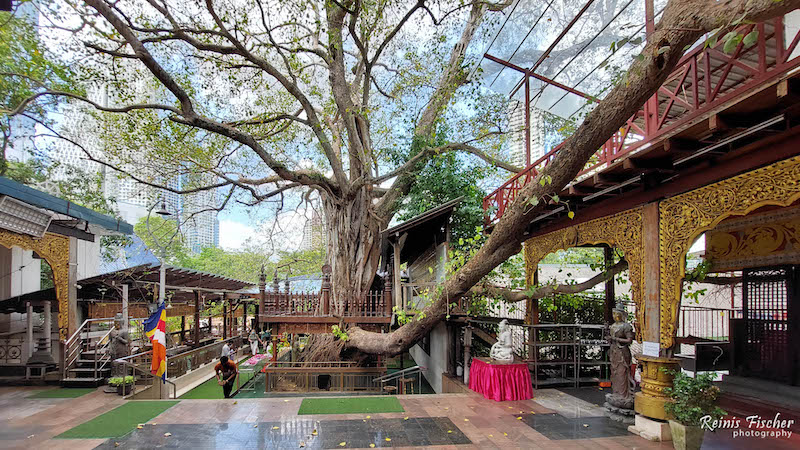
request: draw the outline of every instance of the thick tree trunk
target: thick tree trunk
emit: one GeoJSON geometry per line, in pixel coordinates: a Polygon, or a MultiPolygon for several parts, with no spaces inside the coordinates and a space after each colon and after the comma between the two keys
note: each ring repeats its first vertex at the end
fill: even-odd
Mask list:
{"type": "Polygon", "coordinates": [[[332,299],[331,304],[334,314],[342,314],[347,300],[365,295],[369,289],[377,270],[380,256],[380,231],[385,228],[387,221],[376,216],[372,208],[371,199],[367,188],[362,188],[348,200],[331,199],[325,195],[323,202],[327,240],[327,259],[332,268],[332,299]]]}
{"type": "Polygon", "coordinates": [[[388,334],[372,333],[356,327],[349,329],[347,346],[368,353],[395,355],[403,352],[425,336],[447,313],[447,304],[462,296],[492,270],[508,258],[520,251],[526,228],[544,202],[532,207],[529,199],[559,192],[574,178],[588,160],[606,140],[630,118],[659,87],[677,64],[686,49],[700,38],[705,31],[728,25],[737,20],[761,21],[790,11],[800,6],[800,0],[740,0],[718,1],[696,0],[671,0],[665,9],[663,17],[642,53],[644,57],[634,63],[628,73],[627,81],[616,86],[600,104],[593,110],[575,132],[564,144],[561,151],[537,178],[524,187],[496,225],[488,240],[468,262],[444,283],[442,293],[421,315],[422,319],[413,321],[388,334]],[[545,176],[549,177],[551,183],[538,183],[545,176]]]}

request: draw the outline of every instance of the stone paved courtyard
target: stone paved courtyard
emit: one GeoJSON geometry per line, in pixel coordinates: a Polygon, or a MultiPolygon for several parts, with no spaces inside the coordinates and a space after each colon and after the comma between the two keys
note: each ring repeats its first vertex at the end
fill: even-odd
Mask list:
{"type": "MultiPolygon", "coordinates": [[[[672,449],[671,443],[653,443],[631,434],[623,428],[605,419],[599,406],[553,389],[535,391],[535,400],[502,403],[486,400],[476,394],[451,394],[398,397],[404,409],[403,413],[319,415],[297,415],[302,398],[203,400],[183,400],[148,422],[145,426],[117,439],[58,439],[54,437],[71,428],[115,408],[124,403],[117,395],[103,394],[102,389],[75,399],[34,399],[26,398],[42,388],[20,387],[2,387],[0,391],[0,448],[92,449],[195,448],[370,448],[371,443],[378,447],[441,449],[461,448],[470,449],[548,448],[571,449],[672,449]]],[[[749,448],[759,445],[763,448],[796,448],[797,441],[732,440],[729,435],[720,432],[707,436],[704,449],[749,448]]]]}

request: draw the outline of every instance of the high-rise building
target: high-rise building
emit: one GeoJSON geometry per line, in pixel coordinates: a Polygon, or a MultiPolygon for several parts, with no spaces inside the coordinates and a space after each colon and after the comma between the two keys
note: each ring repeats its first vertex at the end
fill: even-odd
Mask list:
{"type": "MultiPolygon", "coordinates": [[[[525,108],[523,102],[512,102],[509,107],[509,151],[510,163],[520,167],[526,167],[525,126],[525,108]]],[[[535,107],[531,106],[530,113],[530,123],[531,149],[530,162],[533,163],[544,155],[546,151],[546,131],[544,115],[543,111],[535,107]]]]}
{"type": "MultiPolygon", "coordinates": [[[[98,159],[111,158],[103,150],[103,145],[99,135],[101,129],[94,117],[90,106],[80,103],[71,102],[62,108],[63,116],[60,121],[60,132],[70,140],[81,143],[80,147],[66,140],[56,140],[50,151],[50,159],[57,163],[51,177],[56,180],[63,180],[75,175],[74,168],[91,175],[98,174],[102,177],[104,196],[114,199],[120,217],[127,222],[135,224],[148,215],[164,207],[172,219],[180,221],[180,228],[189,249],[198,253],[203,247],[218,246],[219,234],[216,208],[217,198],[215,190],[182,196],[171,190],[180,190],[185,183],[179,175],[166,177],[160,174],[145,160],[137,161],[138,153],[132,153],[133,158],[123,162],[115,161],[115,165],[124,171],[153,184],[167,186],[169,189],[160,189],[137,181],[125,174],[92,161],[87,153],[98,159]]],[[[110,95],[106,86],[89,88],[89,98],[104,106],[112,105],[114,96],[110,95]]]]}
{"type": "MultiPolygon", "coordinates": [[[[218,200],[216,190],[207,190],[185,195],[182,199],[182,221],[181,225],[187,248],[194,253],[200,253],[204,247],[219,247],[219,224],[217,214],[218,200]]],[[[210,184],[215,181],[211,177],[206,177],[205,184],[210,184]]]]}
{"type": "Polygon", "coordinates": [[[309,250],[322,248],[327,244],[323,217],[318,213],[316,209],[313,209],[312,217],[306,221],[303,231],[303,238],[301,244],[301,250],[309,250]]]}

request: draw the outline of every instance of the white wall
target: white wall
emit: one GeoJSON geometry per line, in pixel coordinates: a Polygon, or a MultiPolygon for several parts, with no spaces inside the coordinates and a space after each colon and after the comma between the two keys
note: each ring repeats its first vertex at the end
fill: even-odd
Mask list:
{"type": "Polygon", "coordinates": [[[447,372],[447,364],[449,352],[448,343],[447,328],[445,324],[440,322],[430,333],[430,355],[424,352],[422,348],[418,345],[413,346],[409,351],[418,366],[426,366],[428,371],[424,372],[426,379],[436,393],[442,393],[442,374],[447,372]]]}
{"type": "Polygon", "coordinates": [[[77,239],[77,279],[80,280],[94,276],[99,274],[100,256],[100,236],[96,236],[94,242],[91,242],[77,239]]]}

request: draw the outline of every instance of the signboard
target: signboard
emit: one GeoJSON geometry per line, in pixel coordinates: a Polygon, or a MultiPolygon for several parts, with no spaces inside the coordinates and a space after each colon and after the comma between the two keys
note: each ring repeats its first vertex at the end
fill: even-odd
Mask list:
{"type": "Polygon", "coordinates": [[[653,342],[643,341],[642,352],[643,356],[658,357],[659,355],[660,348],[658,342],[653,342]]]}

